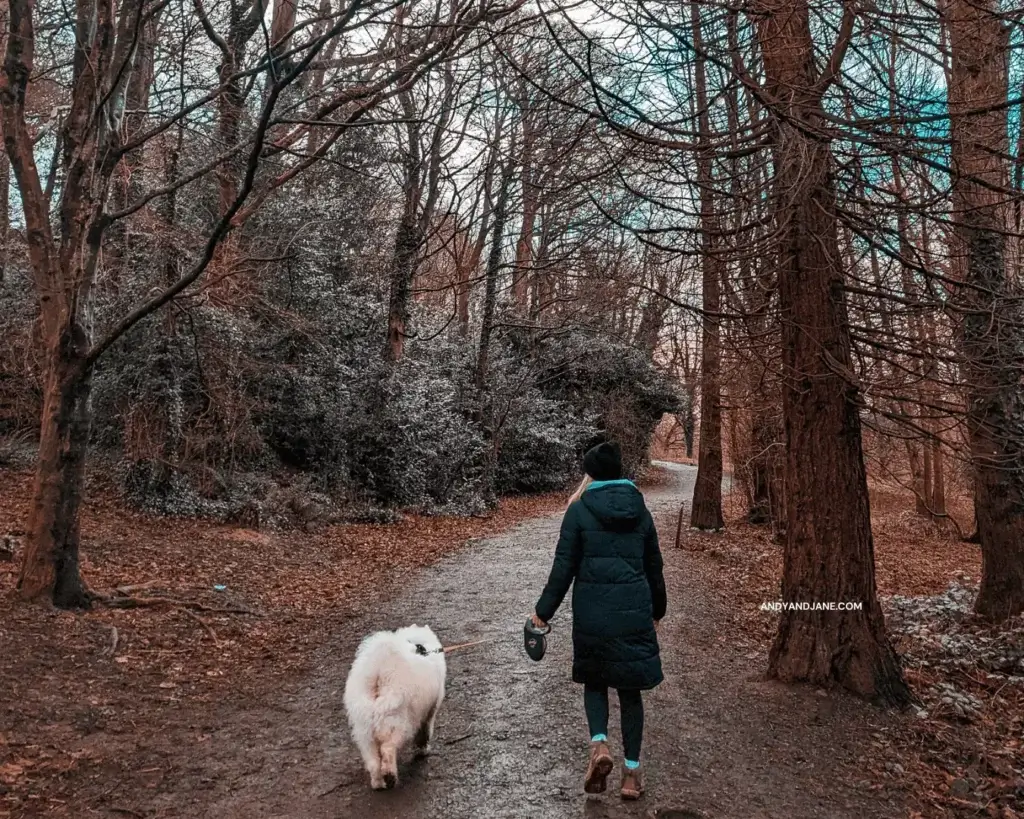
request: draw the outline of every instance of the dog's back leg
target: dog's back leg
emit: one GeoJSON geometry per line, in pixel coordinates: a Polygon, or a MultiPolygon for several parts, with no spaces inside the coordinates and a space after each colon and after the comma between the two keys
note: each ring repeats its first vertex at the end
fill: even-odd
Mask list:
{"type": "Polygon", "coordinates": [[[378,743],[372,738],[364,738],[360,737],[356,743],[371,781],[371,787],[376,790],[384,789],[385,785],[381,770],[381,763],[378,743]]]}
{"type": "Polygon", "coordinates": [[[390,789],[396,787],[398,783],[398,745],[391,736],[381,741],[379,748],[380,758],[380,774],[382,778],[384,787],[390,789]]]}
{"type": "Polygon", "coordinates": [[[427,716],[419,728],[415,737],[414,744],[417,756],[426,756],[429,752],[434,730],[434,723],[437,711],[436,707],[431,709],[427,716]]]}

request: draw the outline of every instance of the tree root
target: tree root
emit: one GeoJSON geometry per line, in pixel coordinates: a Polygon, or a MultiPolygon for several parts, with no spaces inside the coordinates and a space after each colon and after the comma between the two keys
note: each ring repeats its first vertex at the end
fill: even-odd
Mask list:
{"type": "Polygon", "coordinates": [[[153,587],[159,584],[160,581],[156,580],[152,580],[137,584],[117,586],[115,590],[119,596],[129,596],[135,592],[145,590],[153,587]]]}
{"type": "Polygon", "coordinates": [[[183,608],[182,610],[184,614],[198,623],[203,627],[211,638],[215,647],[220,647],[220,642],[216,633],[211,626],[192,611],[187,608],[183,608]]]}

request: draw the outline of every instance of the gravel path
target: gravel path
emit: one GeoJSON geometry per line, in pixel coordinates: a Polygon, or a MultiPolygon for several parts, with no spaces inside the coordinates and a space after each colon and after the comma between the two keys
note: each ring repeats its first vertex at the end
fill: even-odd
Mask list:
{"type": "MultiPolygon", "coordinates": [[[[146,816],[317,819],[544,819],[576,817],[633,817],[743,819],[894,819],[907,813],[894,798],[859,781],[858,767],[885,716],[867,705],[763,681],[764,656],[729,646],[722,638],[725,598],[700,584],[705,572],[686,572],[692,553],[673,550],[676,513],[692,492],[695,469],[675,466],[675,482],[647,495],[662,534],[670,610],[661,631],[666,682],[648,697],[645,753],[648,797],[636,804],[622,804],[617,797],[617,769],[608,795],[586,798],[581,789],[587,746],[581,689],[569,681],[571,645],[568,601],[554,621],[548,657],[535,665],[522,653],[521,625],[545,582],[560,517],[531,520],[500,536],[475,544],[421,574],[398,596],[354,621],[340,624],[335,640],[320,653],[316,672],[302,688],[270,710],[262,704],[232,716],[203,744],[188,750],[179,785],[151,798],[146,816]],[[446,644],[485,638],[492,642],[450,655],[448,699],[439,719],[434,756],[404,769],[402,786],[393,792],[372,793],[346,733],[340,695],[356,643],[368,631],[428,622],[446,644]]],[[[617,744],[617,714],[612,713],[612,742],[617,744]]]]}

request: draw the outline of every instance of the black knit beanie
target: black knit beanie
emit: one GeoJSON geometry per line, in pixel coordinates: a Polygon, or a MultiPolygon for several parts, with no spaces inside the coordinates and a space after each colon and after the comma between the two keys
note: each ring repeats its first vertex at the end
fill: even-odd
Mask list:
{"type": "Polygon", "coordinates": [[[593,447],[585,453],[583,460],[583,466],[586,473],[595,481],[619,480],[622,475],[621,451],[618,444],[606,442],[593,447]]]}

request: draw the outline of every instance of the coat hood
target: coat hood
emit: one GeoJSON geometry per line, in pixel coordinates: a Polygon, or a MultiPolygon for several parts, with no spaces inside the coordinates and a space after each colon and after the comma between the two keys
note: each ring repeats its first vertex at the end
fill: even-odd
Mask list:
{"type": "Polygon", "coordinates": [[[606,529],[615,532],[632,532],[639,526],[644,516],[645,506],[642,493],[629,481],[613,481],[593,485],[584,492],[581,498],[583,504],[606,529]]]}

